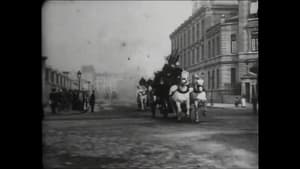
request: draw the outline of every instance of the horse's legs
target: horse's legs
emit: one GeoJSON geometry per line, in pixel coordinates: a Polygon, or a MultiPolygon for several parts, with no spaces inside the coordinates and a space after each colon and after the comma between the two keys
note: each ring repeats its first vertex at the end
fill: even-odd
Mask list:
{"type": "Polygon", "coordinates": [[[140,100],[141,106],[141,110],[144,110],[144,99],[141,95],[140,100]]]}
{"type": "Polygon", "coordinates": [[[186,102],[187,113],[186,111],[187,116],[191,115],[190,114],[190,99],[187,99],[186,102]]]}
{"type": "Polygon", "coordinates": [[[198,100],[195,100],[194,102],[195,110],[196,122],[199,122],[199,109],[198,100]]]}
{"type": "Polygon", "coordinates": [[[169,101],[170,99],[171,108],[173,113],[176,113],[177,116],[177,114],[175,102],[170,96],[169,101]]]}
{"type": "Polygon", "coordinates": [[[177,112],[176,110],[177,114],[176,112],[177,116],[177,120],[181,120],[181,114],[182,112],[181,107],[181,103],[177,101],[176,100],[176,104],[177,112]]]}
{"type": "Polygon", "coordinates": [[[206,116],[206,110],[207,112],[206,105],[206,101],[203,101],[202,107],[203,105],[203,111],[202,109],[203,116],[206,116]]]}

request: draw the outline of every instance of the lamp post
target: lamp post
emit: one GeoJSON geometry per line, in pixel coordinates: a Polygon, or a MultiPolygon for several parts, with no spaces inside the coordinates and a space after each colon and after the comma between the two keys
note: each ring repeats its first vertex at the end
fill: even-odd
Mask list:
{"type": "Polygon", "coordinates": [[[80,108],[82,107],[80,101],[80,88],[81,74],[83,74],[79,71],[78,70],[77,75],[79,84],[78,91],[78,103],[79,103],[78,108],[81,112],[82,109],[80,108]]]}
{"type": "Polygon", "coordinates": [[[79,83],[79,87],[78,90],[80,93],[80,89],[81,75],[82,73],[79,71],[78,70],[77,75],[79,83]]]}

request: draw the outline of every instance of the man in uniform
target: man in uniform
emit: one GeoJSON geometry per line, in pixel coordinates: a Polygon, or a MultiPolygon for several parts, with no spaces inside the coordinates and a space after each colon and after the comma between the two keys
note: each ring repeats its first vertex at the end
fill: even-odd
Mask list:
{"type": "Polygon", "coordinates": [[[94,112],[95,98],[95,91],[93,90],[89,100],[89,103],[91,108],[91,112],[94,112]]]}

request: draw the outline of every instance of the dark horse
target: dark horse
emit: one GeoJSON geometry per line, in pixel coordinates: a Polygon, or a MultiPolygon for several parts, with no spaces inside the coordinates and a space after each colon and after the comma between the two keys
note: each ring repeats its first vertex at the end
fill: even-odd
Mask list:
{"type": "Polygon", "coordinates": [[[169,90],[172,85],[177,84],[178,84],[181,75],[182,69],[178,67],[173,64],[168,63],[163,66],[162,70],[155,73],[154,76],[154,80],[153,80],[151,85],[153,90],[153,94],[152,98],[156,97],[152,103],[152,113],[153,117],[155,117],[156,109],[156,105],[159,105],[159,109],[162,114],[166,117],[168,116],[168,113],[172,113],[172,108],[169,96],[169,90]]]}

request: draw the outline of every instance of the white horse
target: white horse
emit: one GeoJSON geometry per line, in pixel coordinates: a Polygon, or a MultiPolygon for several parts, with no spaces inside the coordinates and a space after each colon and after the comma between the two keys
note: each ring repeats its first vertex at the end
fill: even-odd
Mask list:
{"type": "Polygon", "coordinates": [[[138,105],[139,103],[141,106],[141,110],[145,111],[143,110],[145,110],[145,106],[147,102],[147,91],[146,87],[142,86],[138,86],[137,93],[136,93],[138,105]]]}
{"type": "Polygon", "coordinates": [[[194,107],[194,108],[196,119],[196,120],[194,121],[199,122],[199,114],[200,108],[201,108],[205,109],[202,111],[204,116],[206,116],[206,103],[207,99],[206,97],[206,93],[203,86],[204,80],[198,77],[199,76],[193,76],[195,77],[194,81],[192,85],[193,85],[193,92],[191,93],[191,97],[194,107]]]}
{"type": "Polygon", "coordinates": [[[189,87],[187,81],[187,77],[181,77],[181,80],[179,85],[175,85],[171,86],[169,93],[171,100],[172,104],[172,108],[175,112],[177,116],[177,120],[181,120],[182,112],[182,110],[181,105],[184,104],[186,105],[186,115],[189,116],[190,114],[190,94],[193,90],[193,89],[189,87]]]}

